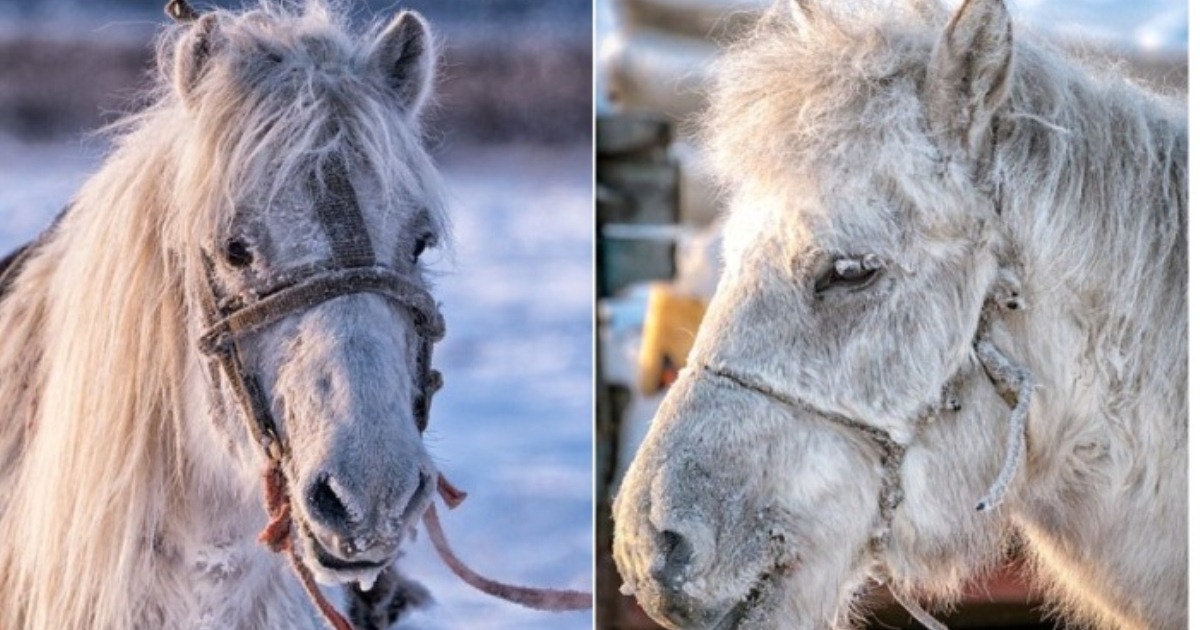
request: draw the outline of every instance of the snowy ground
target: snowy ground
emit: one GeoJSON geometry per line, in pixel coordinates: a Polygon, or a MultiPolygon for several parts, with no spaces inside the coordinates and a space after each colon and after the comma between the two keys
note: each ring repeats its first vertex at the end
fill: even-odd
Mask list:
{"type": "MultiPolygon", "coordinates": [[[[426,442],[443,473],[471,495],[459,509],[440,514],[449,539],[463,560],[489,577],[529,585],[592,590],[592,230],[590,146],[561,149],[505,146],[459,150],[442,164],[451,193],[456,255],[434,266],[445,271],[436,288],[447,322],[448,336],[435,350],[434,364],[445,373],[446,387],[435,399],[426,442]]],[[[97,163],[98,148],[76,142],[31,147],[0,139],[0,250],[6,251],[41,230],[97,163]]],[[[591,628],[591,612],[556,614],[531,611],[484,596],[463,584],[442,566],[422,532],[403,562],[407,571],[430,588],[439,603],[400,626],[409,630],[467,628],[551,630],[591,628]]]]}

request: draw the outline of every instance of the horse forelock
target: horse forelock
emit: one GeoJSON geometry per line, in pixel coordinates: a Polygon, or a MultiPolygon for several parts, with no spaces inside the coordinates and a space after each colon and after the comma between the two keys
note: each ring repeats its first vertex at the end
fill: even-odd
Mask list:
{"type": "MultiPolygon", "coordinates": [[[[845,141],[850,137],[889,139],[889,134],[909,134],[920,114],[915,92],[935,38],[928,28],[914,19],[910,23],[889,14],[859,14],[853,22],[830,19],[811,22],[801,33],[788,12],[776,8],[743,38],[732,44],[715,65],[714,79],[709,88],[709,107],[697,122],[699,139],[706,150],[707,163],[719,183],[729,187],[748,179],[769,185],[810,172],[815,165],[832,163],[854,147],[845,141]]],[[[929,144],[923,138],[909,137],[913,147],[929,144]]]]}
{"type": "MultiPolygon", "coordinates": [[[[223,41],[214,50],[214,72],[204,77],[191,104],[183,103],[164,72],[151,92],[156,102],[112,127],[115,148],[101,169],[83,186],[66,218],[32,258],[0,307],[0,329],[32,333],[0,340],[0,400],[22,402],[0,418],[0,469],[10,490],[0,496],[0,535],[19,544],[0,545],[0,606],[6,622],[25,628],[118,628],[162,619],[164,603],[130,597],[175,586],[156,583],[161,537],[186,510],[174,498],[183,484],[198,484],[201,494],[222,492],[208,462],[195,462],[194,426],[197,376],[189,361],[195,314],[185,291],[201,279],[199,254],[252,190],[269,200],[288,184],[322,175],[328,160],[344,160],[378,185],[383,212],[405,212],[420,205],[439,232],[445,229],[443,193],[417,119],[398,116],[382,81],[366,76],[365,63],[380,25],[358,38],[347,33],[345,19],[321,2],[308,2],[303,9],[282,9],[267,3],[247,15],[218,12],[223,41]]],[[[160,39],[161,60],[187,29],[175,26],[160,39]]],[[[258,497],[253,494],[229,498],[257,510],[258,497]]],[[[214,443],[211,458],[224,457],[214,443]]]]}
{"type": "MultiPolygon", "coordinates": [[[[164,112],[179,130],[182,158],[175,184],[178,204],[199,210],[187,213],[188,240],[202,237],[211,226],[229,222],[237,201],[245,199],[246,191],[259,192],[261,205],[268,209],[290,183],[321,179],[328,160],[342,160],[358,172],[369,174],[381,197],[397,207],[419,206],[429,213],[435,228],[444,233],[447,223],[440,179],[425,148],[425,137],[419,119],[401,115],[383,73],[370,62],[383,23],[377,23],[357,38],[347,32],[344,18],[320,2],[309,2],[301,10],[264,3],[257,10],[241,15],[218,11],[210,59],[187,104],[169,89],[172,79],[165,69],[159,80],[164,112]]],[[[159,41],[160,68],[169,69],[179,41],[187,27],[167,31],[159,41]]]]}
{"type": "MultiPolygon", "coordinates": [[[[832,179],[838,169],[881,173],[903,187],[905,178],[928,178],[931,165],[941,170],[945,157],[931,138],[921,93],[934,46],[943,28],[942,16],[923,4],[867,1],[855,3],[809,2],[822,5],[800,26],[781,2],[752,29],[740,35],[716,63],[708,90],[709,107],[694,121],[694,131],[703,148],[707,168],[718,184],[729,189],[750,186],[777,188],[797,179],[806,185],[832,179]]],[[[1042,149],[1053,143],[1059,164],[1038,163],[1037,168],[1057,168],[1043,179],[1067,176],[1080,179],[1079,162],[1068,156],[1084,144],[1065,130],[1085,126],[1090,150],[1105,149],[1100,155],[1114,155],[1113,147],[1096,147],[1113,124],[1140,129],[1167,120],[1158,132],[1168,144],[1185,132],[1182,109],[1170,100],[1130,86],[1127,79],[1077,60],[1065,60],[1063,52],[1023,29],[1016,39],[1015,75],[1009,105],[999,114],[1012,135],[1032,136],[1042,149]]],[[[1142,154],[1157,141],[1136,132],[1132,138],[1112,138],[1114,143],[1143,144],[1142,154]]]]}

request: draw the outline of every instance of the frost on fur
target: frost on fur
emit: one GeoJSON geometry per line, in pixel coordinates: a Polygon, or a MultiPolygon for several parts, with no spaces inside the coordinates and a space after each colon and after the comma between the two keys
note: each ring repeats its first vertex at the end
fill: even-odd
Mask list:
{"type": "Polygon", "coordinates": [[[671,627],[842,627],[854,624],[864,583],[882,581],[907,603],[952,603],[963,585],[1002,561],[1014,538],[1021,542],[1039,581],[1067,618],[1107,627],[1182,627],[1186,619],[1186,287],[1187,125],[1181,105],[1079,66],[1012,27],[1002,0],[968,0],[952,13],[927,0],[880,8],[877,3],[783,0],[719,59],[699,131],[710,168],[731,201],[724,236],[724,269],[685,369],[667,394],[616,498],[614,556],[626,585],[652,616],[671,627]],[[832,417],[869,425],[905,449],[900,471],[902,499],[889,523],[880,505],[885,443],[832,417]],[[876,551],[870,543],[890,527],[886,545],[876,551]]]}

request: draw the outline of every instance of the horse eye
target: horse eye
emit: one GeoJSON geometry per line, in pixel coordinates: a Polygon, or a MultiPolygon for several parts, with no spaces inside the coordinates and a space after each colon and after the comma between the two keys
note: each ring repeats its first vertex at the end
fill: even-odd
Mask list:
{"type": "Polygon", "coordinates": [[[416,264],[422,253],[428,248],[431,238],[430,236],[421,236],[415,243],[413,252],[411,256],[411,263],[416,264]]]}
{"type": "Polygon", "coordinates": [[[831,289],[839,288],[853,290],[858,290],[869,286],[878,276],[883,266],[881,261],[874,254],[861,257],[840,258],[835,260],[818,278],[814,287],[815,293],[820,294],[831,289]]]}
{"type": "Polygon", "coordinates": [[[231,239],[226,242],[224,250],[224,255],[226,260],[231,266],[240,268],[248,266],[253,262],[253,255],[246,244],[242,241],[237,239],[231,239]]]}

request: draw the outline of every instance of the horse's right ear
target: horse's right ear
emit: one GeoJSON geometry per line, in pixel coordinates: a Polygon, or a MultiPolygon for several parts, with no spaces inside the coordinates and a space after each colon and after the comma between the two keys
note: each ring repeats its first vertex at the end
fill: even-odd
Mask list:
{"type": "Polygon", "coordinates": [[[420,111],[429,93],[434,73],[434,52],[427,24],[416,12],[402,11],[382,32],[376,42],[370,59],[383,73],[389,85],[394,89],[403,109],[414,116],[420,111]]]}
{"type": "Polygon", "coordinates": [[[217,28],[217,14],[209,13],[195,19],[187,33],[182,36],[175,49],[174,68],[174,82],[177,91],[185,103],[190,101],[192,94],[210,59],[214,50],[218,35],[217,28]]]}
{"type": "Polygon", "coordinates": [[[967,0],[951,20],[935,46],[926,77],[924,99],[932,133],[951,153],[964,154],[971,160],[978,160],[990,146],[994,117],[1009,98],[1013,53],[1013,45],[1011,20],[1002,0],[967,0]]]}
{"type": "Polygon", "coordinates": [[[177,23],[189,23],[194,21],[201,16],[194,10],[186,0],[170,0],[164,9],[167,15],[177,23]]]}

